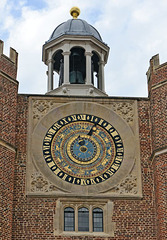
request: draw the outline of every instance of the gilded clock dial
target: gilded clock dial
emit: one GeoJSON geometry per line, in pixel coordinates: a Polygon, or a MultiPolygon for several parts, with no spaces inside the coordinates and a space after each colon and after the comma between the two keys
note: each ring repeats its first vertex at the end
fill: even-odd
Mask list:
{"type": "Polygon", "coordinates": [[[46,134],[43,141],[43,153],[46,163],[53,173],[63,180],[70,183],[84,186],[97,184],[105,181],[114,175],[118,170],[123,160],[123,154],[124,152],[122,139],[116,129],[109,123],[103,119],[93,115],[81,114],[75,114],[63,118],[53,124],[46,134]]]}

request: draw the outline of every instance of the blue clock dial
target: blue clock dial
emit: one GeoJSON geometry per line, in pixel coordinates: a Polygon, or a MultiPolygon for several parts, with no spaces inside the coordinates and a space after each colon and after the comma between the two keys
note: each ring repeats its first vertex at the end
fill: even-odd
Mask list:
{"type": "Polygon", "coordinates": [[[84,135],[81,139],[80,135],[76,140],[75,139],[71,145],[70,150],[71,154],[72,152],[73,157],[77,159],[82,162],[86,162],[90,160],[95,156],[97,151],[97,147],[95,143],[95,142],[90,139],[85,135],[85,138],[84,135]]]}

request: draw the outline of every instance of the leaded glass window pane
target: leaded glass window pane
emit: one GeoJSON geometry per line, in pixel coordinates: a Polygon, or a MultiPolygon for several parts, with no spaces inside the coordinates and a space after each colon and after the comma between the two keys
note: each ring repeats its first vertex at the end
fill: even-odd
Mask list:
{"type": "Polygon", "coordinates": [[[75,220],[74,209],[70,207],[66,207],[68,208],[65,208],[64,213],[64,231],[75,231],[75,220]]]}
{"type": "Polygon", "coordinates": [[[96,232],[103,232],[103,210],[99,208],[95,208],[94,210],[93,208],[93,231],[96,232]]]}
{"type": "Polygon", "coordinates": [[[78,231],[87,231],[88,233],[89,229],[89,213],[88,209],[83,207],[84,208],[80,208],[78,211],[78,231]]]}

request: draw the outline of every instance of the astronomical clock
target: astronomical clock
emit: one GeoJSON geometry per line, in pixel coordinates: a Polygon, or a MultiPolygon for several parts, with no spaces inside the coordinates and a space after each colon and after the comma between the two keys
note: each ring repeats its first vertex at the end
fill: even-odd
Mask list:
{"type": "Polygon", "coordinates": [[[117,172],[122,163],[124,150],[122,139],[117,131],[110,123],[99,117],[88,114],[73,114],[63,118],[54,123],[48,130],[44,138],[43,145],[43,153],[46,163],[53,173],[61,179],[69,183],[82,186],[96,185],[108,179],[117,172]]]}

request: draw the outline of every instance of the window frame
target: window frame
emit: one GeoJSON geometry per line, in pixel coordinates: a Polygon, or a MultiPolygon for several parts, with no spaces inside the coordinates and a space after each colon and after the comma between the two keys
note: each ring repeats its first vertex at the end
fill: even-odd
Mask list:
{"type": "Polygon", "coordinates": [[[77,216],[78,223],[78,227],[77,231],[80,232],[89,232],[90,230],[89,221],[90,223],[89,217],[90,219],[90,213],[89,208],[88,208],[84,206],[83,206],[79,208],[78,207],[77,216]],[[81,223],[81,225],[85,223],[80,221],[80,217],[81,217],[82,220],[85,216],[86,221],[87,220],[88,220],[88,224],[87,225],[89,226],[84,226],[84,227],[80,226],[81,223]],[[86,227],[85,228],[87,227],[87,230],[84,230],[82,228],[86,227]],[[82,215],[80,216],[81,211],[82,209],[82,215]],[[82,230],[80,230],[81,228],[82,230]]]}
{"type": "Polygon", "coordinates": [[[64,208],[64,231],[69,231],[67,232],[74,231],[75,231],[75,209],[72,207],[67,207],[65,208],[64,208]],[[66,209],[70,209],[74,210],[70,212],[73,213],[73,217],[69,219],[73,219],[73,223],[71,227],[73,228],[73,230],[67,230],[65,229],[66,227],[70,227],[71,226],[66,226],[66,222],[65,224],[66,220],[66,215],[65,217],[66,213],[70,213],[65,211],[67,210],[66,209]]]}
{"type": "Polygon", "coordinates": [[[104,213],[103,215],[103,209],[99,207],[95,207],[94,209],[93,207],[92,214],[92,218],[93,224],[92,222],[93,230],[93,232],[103,232],[104,230],[104,222],[103,217],[104,213]],[[95,219],[99,219],[103,220],[100,222],[102,222],[101,226],[102,225],[101,227],[96,227],[97,228],[101,229],[101,231],[94,231],[95,230],[95,221],[94,222],[95,219]],[[95,216],[93,216],[97,213],[101,214],[101,217],[97,217],[95,218],[95,216]],[[98,212],[96,212],[94,211],[97,209],[102,210],[98,212]]]}
{"type": "Polygon", "coordinates": [[[73,236],[80,236],[103,237],[114,237],[115,225],[114,221],[113,223],[112,221],[113,209],[113,203],[111,200],[103,199],[96,199],[98,200],[87,199],[86,203],[84,200],[83,200],[71,198],[60,198],[56,200],[56,205],[54,217],[54,235],[57,236],[64,236],[68,237],[73,236]],[[83,207],[88,208],[89,212],[89,231],[78,231],[78,210],[83,207]],[[64,211],[66,207],[70,207],[74,209],[75,221],[75,230],[73,231],[64,231],[64,211]],[[102,209],[103,213],[103,232],[93,232],[93,209],[96,209],[94,208],[98,208],[102,209]]]}

